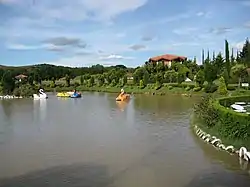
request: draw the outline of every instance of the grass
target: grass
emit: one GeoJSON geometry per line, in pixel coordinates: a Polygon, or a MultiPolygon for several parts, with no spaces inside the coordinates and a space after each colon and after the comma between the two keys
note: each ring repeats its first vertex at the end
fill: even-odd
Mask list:
{"type": "Polygon", "coordinates": [[[203,123],[202,120],[199,119],[193,114],[191,118],[191,124],[192,126],[196,125],[200,128],[205,132],[210,134],[211,136],[215,136],[220,139],[221,139],[223,144],[226,146],[232,145],[236,148],[238,149],[243,146],[247,148],[248,149],[250,149],[250,137],[243,139],[231,139],[227,137],[222,136],[219,132],[216,125],[215,126],[210,128],[203,123]]]}

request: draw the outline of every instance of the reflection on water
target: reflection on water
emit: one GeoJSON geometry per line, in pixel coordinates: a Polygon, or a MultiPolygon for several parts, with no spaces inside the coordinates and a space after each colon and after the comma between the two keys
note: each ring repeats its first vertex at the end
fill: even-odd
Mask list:
{"type": "Polygon", "coordinates": [[[47,103],[47,99],[42,99],[40,100],[33,100],[34,108],[34,110],[33,110],[35,118],[39,118],[36,120],[42,121],[46,119],[46,115],[47,111],[46,112],[47,103]]]}
{"type": "Polygon", "coordinates": [[[127,107],[129,101],[116,101],[116,103],[118,107],[121,111],[124,111],[125,107],[127,107]]]}
{"type": "Polygon", "coordinates": [[[58,187],[103,187],[108,185],[113,180],[109,175],[107,168],[105,166],[93,164],[73,164],[75,165],[61,166],[55,167],[44,170],[39,171],[31,172],[27,174],[16,177],[5,179],[0,180],[0,187],[58,187]]]}

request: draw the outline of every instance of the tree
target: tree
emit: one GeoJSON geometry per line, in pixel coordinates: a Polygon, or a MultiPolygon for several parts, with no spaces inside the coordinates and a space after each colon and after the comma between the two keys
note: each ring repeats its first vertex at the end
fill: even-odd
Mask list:
{"type": "MultiPolygon", "coordinates": [[[[224,60],[221,53],[218,53],[218,54],[214,60],[215,61],[211,62],[214,67],[214,68],[216,71],[217,78],[218,77],[220,77],[223,72],[224,68],[224,60]]],[[[227,69],[226,70],[227,72],[227,69]]]]}
{"type": "Polygon", "coordinates": [[[243,46],[242,50],[239,55],[241,63],[242,61],[244,65],[248,67],[250,67],[250,43],[248,38],[247,38],[244,45],[243,46]]]}
{"type": "Polygon", "coordinates": [[[15,87],[15,81],[12,75],[12,74],[9,70],[7,71],[3,74],[2,81],[2,85],[3,93],[6,94],[11,94],[13,91],[15,87]]]}
{"type": "Polygon", "coordinates": [[[223,77],[221,77],[220,76],[219,81],[218,91],[220,95],[226,95],[228,93],[227,88],[225,81],[223,77]]]}
{"type": "Polygon", "coordinates": [[[84,78],[82,74],[80,77],[80,84],[83,85],[84,83],[84,78]]]}
{"type": "Polygon", "coordinates": [[[239,88],[241,86],[242,78],[247,75],[246,66],[242,64],[236,64],[236,65],[232,67],[231,72],[231,76],[234,77],[238,78],[238,84],[239,88]]]}
{"type": "Polygon", "coordinates": [[[202,49],[202,64],[206,63],[205,62],[204,49],[202,49]]]}
{"type": "Polygon", "coordinates": [[[205,81],[205,75],[203,70],[199,70],[195,77],[195,81],[199,87],[202,87],[205,81]]]}
{"type": "Polygon", "coordinates": [[[209,59],[210,58],[207,58],[204,63],[204,73],[205,81],[209,82],[207,83],[211,85],[212,84],[215,79],[216,81],[217,75],[217,71],[216,66],[214,66],[209,59]]]}
{"type": "Polygon", "coordinates": [[[134,83],[138,85],[141,79],[142,80],[145,78],[146,81],[146,84],[144,81],[144,85],[145,83],[146,85],[148,80],[146,80],[148,78],[147,75],[145,75],[146,74],[148,74],[148,71],[143,67],[141,67],[137,69],[136,70],[133,75],[133,77],[134,83]],[[146,76],[144,77],[144,76],[144,75],[146,76]]]}
{"type": "Polygon", "coordinates": [[[66,85],[68,88],[70,85],[70,77],[67,73],[65,77],[66,85]]]}
{"type": "Polygon", "coordinates": [[[28,78],[28,83],[31,85],[35,84],[34,83],[34,76],[32,75],[31,74],[28,78]]]}
{"type": "Polygon", "coordinates": [[[103,74],[99,74],[97,78],[98,82],[98,86],[101,86],[99,87],[103,86],[104,82],[105,82],[105,78],[103,74]]]}
{"type": "Polygon", "coordinates": [[[229,52],[229,45],[227,40],[225,40],[225,67],[229,75],[230,74],[231,64],[230,66],[229,52]]]}

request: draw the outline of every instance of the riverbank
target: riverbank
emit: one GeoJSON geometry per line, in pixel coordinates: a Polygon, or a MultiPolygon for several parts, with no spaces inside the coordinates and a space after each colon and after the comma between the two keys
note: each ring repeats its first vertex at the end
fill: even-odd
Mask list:
{"type": "Polygon", "coordinates": [[[249,123],[250,119],[250,115],[243,113],[236,112],[229,106],[237,102],[250,102],[250,95],[246,95],[242,96],[237,96],[218,98],[207,97],[203,97],[199,103],[194,106],[193,114],[191,120],[191,124],[193,127],[196,126],[212,136],[215,136],[220,139],[227,145],[233,145],[235,148],[246,147],[250,150],[250,133],[249,129],[250,125],[249,123]]]}
{"type": "MultiPolygon", "coordinates": [[[[155,90],[155,86],[150,84],[143,88],[138,87],[140,86],[130,86],[128,85],[123,87],[126,92],[130,94],[141,94],[156,95],[160,95],[175,94],[187,96],[198,95],[206,95],[210,94],[211,95],[217,96],[221,95],[218,92],[208,93],[205,92],[204,89],[195,89],[194,85],[192,84],[163,84],[162,88],[156,89],[155,90]]],[[[46,86],[45,88],[46,92],[62,92],[71,91],[75,89],[79,91],[100,92],[115,93],[119,93],[121,89],[120,85],[115,87],[109,86],[104,86],[100,87],[96,86],[91,87],[83,86],[58,87],[53,88],[46,86]]],[[[236,89],[236,87],[231,86],[229,91],[228,92],[229,95],[239,95],[250,94],[250,90],[240,89],[236,89]]]]}
{"type": "Polygon", "coordinates": [[[223,143],[223,144],[227,145],[231,145],[235,147],[236,149],[240,149],[242,147],[246,147],[249,151],[250,147],[250,137],[248,137],[240,139],[236,139],[227,137],[222,135],[219,130],[217,126],[210,128],[200,119],[199,120],[195,114],[192,114],[190,121],[191,126],[194,130],[195,126],[196,126],[206,133],[216,137],[220,139],[223,143]]]}

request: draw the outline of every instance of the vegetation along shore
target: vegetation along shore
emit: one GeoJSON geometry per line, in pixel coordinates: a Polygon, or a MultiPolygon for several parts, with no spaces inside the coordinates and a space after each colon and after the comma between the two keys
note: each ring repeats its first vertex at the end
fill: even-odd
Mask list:
{"type": "Polygon", "coordinates": [[[122,87],[128,92],[133,93],[139,93],[158,94],[163,95],[169,93],[174,93],[191,95],[197,93],[213,93],[221,95],[247,93],[249,88],[250,76],[250,46],[249,41],[247,38],[242,49],[234,54],[233,50],[229,50],[229,45],[226,39],[224,57],[221,52],[217,54],[202,50],[202,61],[201,65],[197,64],[196,59],[187,59],[186,57],[174,55],[164,55],[150,58],[142,66],[134,68],[128,68],[123,65],[119,65],[107,67],[98,64],[90,67],[83,67],[75,68],[42,64],[37,65],[16,67],[4,66],[0,66],[0,78],[1,82],[0,89],[0,95],[6,94],[13,95],[30,96],[41,87],[46,91],[66,91],[76,89],[80,91],[119,92],[122,87]]]}

